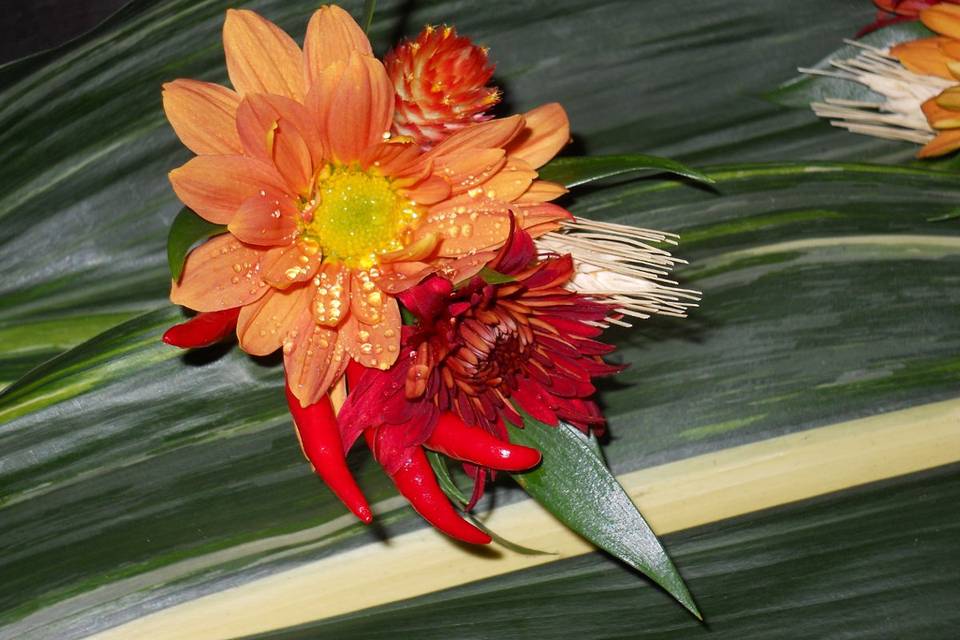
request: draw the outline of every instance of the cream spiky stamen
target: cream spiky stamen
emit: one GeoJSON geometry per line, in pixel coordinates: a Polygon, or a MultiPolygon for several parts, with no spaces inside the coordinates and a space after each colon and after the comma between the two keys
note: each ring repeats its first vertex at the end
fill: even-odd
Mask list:
{"type": "Polygon", "coordinates": [[[556,254],[570,254],[573,258],[576,272],[568,287],[580,294],[611,304],[619,318],[609,317],[603,322],[623,326],[632,326],[625,318],[646,319],[656,314],[684,318],[688,309],[696,306],[700,298],[700,292],[677,287],[677,282],[667,277],[675,266],[686,262],[672,256],[670,252],[658,245],[676,245],[679,235],[613,223],[578,218],[564,222],[559,230],[540,237],[536,242],[541,255],[556,254]]]}
{"type": "Polygon", "coordinates": [[[865,86],[882,97],[882,101],[867,101],[827,98],[822,102],[811,103],[811,107],[818,116],[830,120],[831,124],[854,133],[927,145],[936,136],[922,110],[922,105],[956,83],[936,76],[916,73],[903,66],[896,57],[890,55],[890,51],[850,40],[844,43],[860,48],[860,53],[854,58],[832,61],[833,70],[799,68],[802,73],[829,77],[856,82],[865,86]]]}

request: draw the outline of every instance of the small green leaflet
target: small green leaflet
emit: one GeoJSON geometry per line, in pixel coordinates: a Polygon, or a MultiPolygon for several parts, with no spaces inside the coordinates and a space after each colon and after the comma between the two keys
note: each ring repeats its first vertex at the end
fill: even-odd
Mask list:
{"type": "Polygon", "coordinates": [[[600,548],[640,571],[662,587],[698,618],[702,617],[682,578],[653,532],[629,497],[598,455],[598,448],[573,427],[562,423],[555,428],[535,420],[521,411],[524,418],[524,428],[518,428],[507,423],[511,442],[535,448],[543,453],[543,463],[533,471],[512,475],[523,489],[568,527],[600,548]]]}
{"type": "MultiPolygon", "coordinates": [[[[456,483],[450,473],[446,460],[441,454],[428,450],[426,454],[440,486],[449,499],[460,509],[464,510],[469,500],[456,483]]],[[[526,547],[505,539],[486,527],[484,523],[470,513],[466,513],[466,515],[474,525],[489,535],[497,544],[522,555],[556,555],[547,552],[526,547]]]]}
{"type": "Polygon", "coordinates": [[[167,242],[167,256],[171,276],[174,281],[178,281],[182,273],[186,257],[192,247],[200,241],[226,232],[228,228],[224,225],[219,225],[208,222],[189,209],[185,207],[176,215],[169,232],[167,242]]]}
{"type": "Polygon", "coordinates": [[[713,180],[706,175],[679,162],[661,157],[638,154],[625,155],[560,157],[539,169],[539,177],[545,180],[559,183],[569,188],[620,175],[632,173],[654,174],[669,173],[691,179],[704,184],[713,184],[713,180]]]}
{"type": "Polygon", "coordinates": [[[376,0],[365,0],[362,14],[361,23],[364,33],[368,33],[375,13],[377,2],[376,0]]]}
{"type": "Polygon", "coordinates": [[[478,274],[487,284],[495,285],[498,284],[503,284],[515,281],[515,277],[501,273],[495,270],[485,266],[478,274]]]}

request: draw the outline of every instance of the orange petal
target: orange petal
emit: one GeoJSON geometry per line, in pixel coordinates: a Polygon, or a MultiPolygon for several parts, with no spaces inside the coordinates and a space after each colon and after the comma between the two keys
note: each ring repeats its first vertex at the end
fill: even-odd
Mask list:
{"type": "Polygon", "coordinates": [[[404,195],[418,204],[429,206],[440,202],[446,199],[450,196],[450,186],[448,182],[439,176],[435,175],[431,175],[414,186],[403,190],[404,195]]]}
{"type": "Polygon", "coordinates": [[[267,292],[267,287],[261,278],[259,261],[264,251],[240,243],[231,234],[224,234],[213,238],[191,251],[186,260],[180,281],[173,283],[170,296],[171,302],[202,312],[215,311],[247,305],[257,300],[267,292]]]}
{"type": "Polygon", "coordinates": [[[317,288],[313,306],[314,321],[322,326],[335,327],[341,324],[349,315],[350,301],[350,269],[340,264],[330,263],[324,263],[321,267],[316,280],[317,288]]]}
{"type": "Polygon", "coordinates": [[[434,158],[449,154],[465,152],[471,150],[489,148],[504,148],[522,130],[524,123],[523,117],[519,115],[514,115],[509,117],[491,120],[466,127],[458,131],[442,142],[431,149],[426,156],[430,158],[434,158]]]}
{"type": "Polygon", "coordinates": [[[226,224],[230,222],[246,199],[264,189],[273,189],[281,192],[286,189],[283,179],[272,166],[262,161],[242,156],[204,156],[195,157],[182,166],[170,172],[169,179],[176,194],[185,205],[207,220],[217,224],[226,224]]]}
{"type": "Polygon", "coordinates": [[[475,188],[496,174],[506,164],[506,152],[499,148],[489,148],[487,149],[472,149],[468,152],[454,153],[434,158],[434,171],[448,181],[451,187],[451,193],[456,195],[475,188]]]}
{"type": "Polygon", "coordinates": [[[560,197],[569,192],[564,186],[556,183],[543,180],[535,180],[527,190],[514,202],[523,203],[537,203],[548,202],[560,197]]]}
{"type": "Polygon", "coordinates": [[[394,94],[392,86],[382,64],[374,58],[354,52],[346,63],[339,62],[327,67],[318,78],[307,99],[308,108],[313,112],[325,147],[335,160],[344,163],[360,160],[368,147],[383,140],[383,134],[389,131],[392,122],[394,105],[394,94]]]}
{"type": "Polygon", "coordinates": [[[315,154],[318,161],[322,158],[322,145],[306,110],[303,106],[289,99],[278,96],[267,96],[260,94],[251,94],[244,98],[238,110],[236,126],[245,151],[249,155],[271,161],[293,191],[302,195],[308,193],[313,174],[315,154]]]}
{"type": "Polygon", "coordinates": [[[267,355],[279,349],[285,341],[292,339],[291,333],[304,310],[309,311],[313,293],[311,285],[305,285],[283,291],[269,288],[266,294],[257,301],[242,308],[238,319],[237,334],[241,348],[251,355],[267,355]]]}
{"type": "Polygon", "coordinates": [[[899,60],[903,66],[915,73],[926,75],[932,75],[952,80],[952,76],[947,65],[953,60],[939,47],[944,38],[927,38],[897,45],[890,50],[890,54],[899,60]]]}
{"type": "Polygon", "coordinates": [[[499,200],[503,202],[511,202],[519,198],[526,192],[538,175],[523,160],[511,159],[505,167],[481,186],[486,198],[499,200]]]}
{"type": "Polygon", "coordinates": [[[515,204],[513,209],[517,217],[518,222],[522,228],[535,238],[548,232],[558,229],[563,221],[573,219],[573,215],[565,209],[550,203],[542,203],[533,205],[515,204]]]}
{"type": "Polygon", "coordinates": [[[348,354],[365,366],[375,368],[388,369],[396,360],[400,345],[401,319],[398,304],[394,297],[384,295],[381,319],[373,324],[363,323],[357,315],[352,315],[341,329],[343,341],[348,354]]]}
{"type": "Polygon", "coordinates": [[[322,255],[318,245],[314,242],[305,238],[301,238],[292,244],[284,247],[277,247],[268,251],[261,260],[261,275],[264,281],[277,289],[284,289],[295,283],[303,282],[312,279],[321,265],[322,255]]]}
{"type": "Polygon", "coordinates": [[[956,129],[952,129],[940,133],[917,153],[917,158],[924,158],[940,156],[947,154],[960,148],[960,130],[956,129]]]}
{"type": "Polygon", "coordinates": [[[424,278],[437,270],[437,264],[432,264],[416,261],[404,261],[381,265],[380,274],[376,279],[377,285],[383,291],[391,294],[395,294],[404,291],[417,284],[424,278]]]}
{"type": "Polygon", "coordinates": [[[237,133],[235,121],[240,98],[235,92],[220,85],[193,80],[180,79],[163,85],[162,99],[165,113],[172,127],[184,145],[197,154],[233,155],[241,153],[242,149],[237,133]]]}
{"type": "Polygon", "coordinates": [[[924,25],[935,32],[948,37],[960,39],[960,6],[946,3],[940,3],[920,12],[920,18],[924,25]]]}
{"type": "Polygon", "coordinates": [[[284,364],[287,381],[291,390],[304,407],[316,403],[329,389],[333,382],[343,375],[348,359],[344,355],[344,349],[336,330],[317,325],[314,321],[312,312],[308,305],[301,313],[289,335],[289,339],[283,342],[284,364]]]}
{"type": "Polygon", "coordinates": [[[351,304],[350,309],[352,315],[362,322],[368,324],[375,324],[380,322],[384,315],[384,310],[388,297],[377,286],[367,271],[359,271],[355,270],[352,274],[350,297],[351,304]]]}
{"type": "Polygon", "coordinates": [[[426,177],[430,172],[429,164],[425,165],[418,162],[422,153],[418,145],[412,143],[391,141],[384,141],[367,148],[359,162],[364,170],[374,167],[381,175],[392,177],[395,181],[410,181],[410,184],[426,177]]]}
{"type": "Polygon", "coordinates": [[[303,74],[303,56],[295,41],[278,27],[253,11],[228,9],[223,31],[223,38],[228,74],[235,89],[242,95],[249,93],[275,94],[302,101],[305,94],[303,74]]]}
{"type": "Polygon", "coordinates": [[[276,246],[289,244],[297,230],[297,219],[298,211],[294,202],[287,195],[273,189],[265,189],[245,200],[229,224],[228,230],[242,242],[263,246],[276,246]]]}
{"type": "Polygon", "coordinates": [[[960,41],[952,39],[943,39],[939,44],[940,49],[950,58],[955,61],[960,61],[960,41]]]}
{"type": "Polygon", "coordinates": [[[433,233],[426,233],[421,235],[402,249],[393,252],[382,254],[380,258],[381,263],[386,263],[406,261],[422,261],[433,254],[439,242],[437,235],[433,233]]]}
{"type": "Polygon", "coordinates": [[[558,103],[549,103],[524,113],[525,127],[516,138],[512,140],[507,150],[510,157],[523,160],[535,169],[547,163],[570,141],[570,131],[569,122],[566,112],[558,103]]]}
{"type": "Polygon", "coordinates": [[[345,10],[335,5],[326,5],[315,11],[308,24],[304,44],[304,58],[306,83],[309,88],[317,83],[323,70],[331,64],[338,62],[347,62],[353,51],[372,57],[373,53],[369,40],[354,19],[345,10]]]}
{"type": "Polygon", "coordinates": [[[431,210],[422,224],[416,231],[416,239],[428,233],[435,234],[440,239],[437,255],[441,257],[458,257],[467,253],[499,247],[505,240],[509,232],[510,223],[508,210],[505,204],[499,201],[477,198],[468,206],[455,206],[458,200],[450,200],[443,204],[444,209],[431,210]]]}

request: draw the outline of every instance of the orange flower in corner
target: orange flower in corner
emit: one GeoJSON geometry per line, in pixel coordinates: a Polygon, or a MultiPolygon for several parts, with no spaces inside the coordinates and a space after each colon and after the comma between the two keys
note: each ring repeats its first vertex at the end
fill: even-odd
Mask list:
{"type": "Polygon", "coordinates": [[[539,180],[536,171],[569,140],[568,119],[559,104],[546,105],[525,114],[465,126],[425,153],[413,139],[389,134],[394,125],[395,90],[381,62],[374,58],[368,40],[354,20],[337,6],[324,6],[315,13],[308,24],[303,50],[280,28],[250,10],[228,10],[223,36],[228,72],[234,90],[195,80],[177,80],[164,86],[163,107],[178,136],[197,156],[169,174],[174,190],[185,205],[210,222],[227,225],[228,233],[210,239],[188,255],[181,279],[172,285],[171,301],[198,311],[218,332],[217,322],[236,320],[239,343],[248,354],[265,355],[282,348],[289,390],[303,407],[319,402],[353,359],[367,367],[386,369],[395,362],[400,346],[400,313],[395,296],[436,271],[455,281],[471,277],[507,239],[511,213],[534,237],[555,229],[571,214],[547,202],[565,192],[561,186],[539,180]]]}

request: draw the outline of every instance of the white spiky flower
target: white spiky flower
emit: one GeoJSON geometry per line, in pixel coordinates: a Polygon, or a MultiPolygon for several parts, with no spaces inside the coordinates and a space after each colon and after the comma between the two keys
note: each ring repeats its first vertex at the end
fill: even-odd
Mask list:
{"type": "Polygon", "coordinates": [[[868,101],[828,98],[821,102],[812,102],[811,107],[818,116],[828,119],[831,124],[855,133],[925,145],[934,139],[936,132],[930,125],[922,109],[923,104],[958,82],[936,76],[917,73],[906,68],[885,48],[878,48],[857,41],[845,40],[845,43],[859,48],[859,54],[852,58],[831,61],[832,69],[800,68],[800,72],[810,75],[825,76],[859,83],[880,96],[880,100],[868,101]]]}
{"type": "Polygon", "coordinates": [[[575,276],[567,287],[580,294],[610,303],[616,317],[608,317],[605,322],[624,326],[632,326],[626,318],[645,319],[655,314],[685,318],[688,308],[696,307],[700,297],[700,292],[679,287],[677,282],[667,277],[676,265],[686,262],[675,257],[660,245],[676,245],[679,235],[607,222],[593,221],[579,217],[562,225],[561,229],[538,238],[536,244],[541,254],[571,254],[575,267],[575,276]]]}

